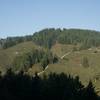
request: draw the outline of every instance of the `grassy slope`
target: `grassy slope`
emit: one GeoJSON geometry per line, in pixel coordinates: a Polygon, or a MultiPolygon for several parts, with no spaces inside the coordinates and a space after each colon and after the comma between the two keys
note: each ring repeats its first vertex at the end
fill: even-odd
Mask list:
{"type": "MultiPolygon", "coordinates": [[[[74,76],[79,75],[81,81],[85,84],[88,84],[86,83],[90,80],[92,80],[94,84],[96,87],[96,89],[100,90],[99,86],[100,88],[100,48],[93,48],[90,50],[85,50],[73,52],[65,57],[64,58],[63,60],[60,60],[60,62],[56,64],[52,64],[48,66],[50,67],[45,71],[46,73],[47,74],[51,72],[54,72],[59,73],[63,72],[67,74],[70,74],[74,76]],[[90,67],[86,68],[85,69],[82,65],[82,59],[84,56],[88,58],[90,67]],[[96,53],[93,52],[96,50],[98,50],[98,52],[96,53]],[[98,77],[99,78],[97,81],[95,77],[98,77]]],[[[66,45],[56,44],[51,50],[55,53],[60,57],[64,55],[67,52],[71,51],[73,47],[74,46],[66,45]]]]}
{"type": "MultiPolygon", "coordinates": [[[[60,60],[60,62],[56,64],[50,64],[48,68],[45,71],[46,75],[47,74],[51,72],[54,72],[59,73],[63,72],[67,74],[70,74],[74,76],[79,75],[81,81],[85,84],[87,84],[87,82],[91,79],[94,83],[97,89],[98,88],[100,87],[100,77],[99,80],[95,80],[95,77],[100,75],[100,48],[98,48],[98,52],[96,53],[94,53],[94,52],[96,48],[94,48],[90,50],[84,50],[77,52],[73,52],[65,57],[64,58],[63,60],[60,60]],[[88,57],[90,67],[88,68],[84,68],[81,64],[82,58],[84,56],[88,57]]],[[[38,48],[39,47],[34,44],[34,43],[30,41],[31,42],[25,42],[4,50],[0,50],[0,70],[5,70],[5,66],[8,66],[13,60],[16,56],[17,55],[24,54],[22,53],[28,52],[34,48],[38,48]]],[[[72,50],[74,46],[72,45],[67,45],[57,44],[53,46],[51,50],[52,52],[60,57],[64,55],[66,53],[72,51],[72,50]]],[[[41,72],[42,70],[39,64],[37,64],[31,67],[28,71],[29,74],[32,75],[36,72],[41,72]]]]}
{"type": "Polygon", "coordinates": [[[39,72],[43,71],[43,69],[40,64],[36,64],[34,65],[30,68],[28,70],[26,73],[31,76],[35,74],[35,73],[39,73],[39,72]]]}
{"type": "Polygon", "coordinates": [[[6,66],[7,68],[9,64],[10,65],[14,58],[18,55],[20,55],[26,52],[28,52],[34,48],[35,48],[39,47],[37,46],[31,41],[29,42],[24,42],[9,48],[8,49],[0,50],[0,70],[5,70],[6,66]]]}
{"type": "Polygon", "coordinates": [[[73,47],[72,45],[63,45],[58,43],[52,47],[51,50],[51,51],[59,57],[60,57],[66,53],[71,51],[73,47]]]}

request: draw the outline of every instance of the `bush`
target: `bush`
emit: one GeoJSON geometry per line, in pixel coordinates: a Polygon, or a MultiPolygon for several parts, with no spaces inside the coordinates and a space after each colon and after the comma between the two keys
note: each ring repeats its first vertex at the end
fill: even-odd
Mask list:
{"type": "Polygon", "coordinates": [[[83,57],[82,59],[82,63],[83,67],[89,67],[89,62],[87,57],[83,57]]]}

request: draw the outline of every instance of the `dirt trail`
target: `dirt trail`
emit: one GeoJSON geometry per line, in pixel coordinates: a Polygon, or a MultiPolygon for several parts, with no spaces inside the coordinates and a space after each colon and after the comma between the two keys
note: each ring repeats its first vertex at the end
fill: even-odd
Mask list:
{"type": "Polygon", "coordinates": [[[66,56],[70,54],[72,52],[69,52],[67,53],[62,56],[61,55],[61,59],[62,59],[66,56]]]}
{"type": "Polygon", "coordinates": [[[45,71],[48,67],[48,65],[47,65],[44,70],[36,74],[38,74],[39,75],[45,72],[45,71]]]}
{"type": "MultiPolygon", "coordinates": [[[[47,70],[49,66],[47,65],[44,70],[36,74],[39,75],[45,72],[45,70],[47,70]]],[[[60,57],[62,59],[66,56],[70,54],[72,52],[69,52],[60,57]]]]}

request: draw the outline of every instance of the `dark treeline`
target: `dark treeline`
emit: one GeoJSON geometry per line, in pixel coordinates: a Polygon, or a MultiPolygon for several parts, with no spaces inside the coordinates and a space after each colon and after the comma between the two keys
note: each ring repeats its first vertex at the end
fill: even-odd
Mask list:
{"type": "Polygon", "coordinates": [[[0,47],[4,49],[11,47],[22,42],[28,41],[32,41],[32,36],[30,34],[29,36],[17,37],[8,37],[5,39],[0,39],[0,47]]]}
{"type": "Polygon", "coordinates": [[[61,29],[54,30],[56,29],[53,28],[51,29],[45,29],[41,31],[34,33],[33,38],[33,42],[34,42],[39,45],[43,46],[47,48],[51,48],[52,45],[56,43],[54,42],[56,42],[58,37],[61,32],[61,29]]]}
{"type": "Polygon", "coordinates": [[[20,55],[16,56],[16,57],[13,62],[12,65],[12,69],[13,67],[14,71],[26,70],[31,67],[32,67],[32,65],[39,63],[40,63],[44,70],[45,68],[48,64],[55,63],[58,61],[58,57],[57,56],[52,54],[53,53],[48,50],[39,49],[35,49],[27,53],[20,55]]]}
{"type": "Polygon", "coordinates": [[[62,73],[63,74],[58,75],[54,73],[51,73],[48,77],[44,76],[44,78],[40,78],[36,73],[35,77],[31,77],[27,75],[24,74],[22,70],[19,74],[14,74],[10,68],[4,76],[0,76],[0,99],[3,100],[100,100],[95,91],[91,81],[89,83],[86,87],[79,81],[79,77],[78,76],[74,78],[69,75],[70,76],[66,76],[66,75],[62,73]]]}
{"type": "Polygon", "coordinates": [[[53,29],[45,29],[41,31],[34,34],[33,37],[33,41],[37,44],[41,45],[45,47],[49,47],[49,48],[54,44],[57,42],[61,43],[62,44],[73,44],[75,45],[80,44],[80,49],[85,49],[89,48],[93,46],[98,47],[96,46],[100,46],[100,32],[87,30],[75,29],[66,29],[60,30],[62,29],[57,29],[51,28],[53,29]]]}
{"type": "Polygon", "coordinates": [[[73,44],[75,45],[80,44],[80,49],[85,49],[89,48],[93,46],[98,47],[96,46],[100,46],[100,32],[88,30],[76,29],[59,29],[52,28],[48,29],[45,29],[41,31],[37,32],[32,35],[23,37],[9,37],[6,39],[1,39],[0,42],[0,47],[4,48],[5,49],[15,45],[22,42],[27,41],[32,41],[41,46],[43,46],[47,48],[51,48],[53,44],[54,45],[57,41],[58,42],[62,44],[73,44]]]}

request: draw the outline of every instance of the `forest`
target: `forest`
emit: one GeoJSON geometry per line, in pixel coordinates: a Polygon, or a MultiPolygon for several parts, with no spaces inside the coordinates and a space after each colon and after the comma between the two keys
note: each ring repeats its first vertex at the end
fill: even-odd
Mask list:
{"type": "Polygon", "coordinates": [[[58,42],[62,44],[73,44],[75,45],[80,44],[80,49],[85,49],[89,48],[93,46],[95,47],[100,46],[100,32],[96,31],[79,29],[64,29],[66,28],[62,29],[58,28],[59,29],[51,28],[47,28],[49,29],[44,29],[38,32],[33,33],[33,35],[21,37],[9,37],[5,39],[0,39],[0,47],[5,49],[15,45],[19,43],[27,41],[31,41],[31,40],[35,43],[39,45],[47,48],[51,48],[56,42],[58,42]]]}
{"type": "Polygon", "coordinates": [[[26,36],[21,37],[23,36],[19,37],[8,37],[5,39],[0,39],[0,48],[6,49],[20,43],[27,41],[31,41],[32,40],[32,36],[30,35],[26,36]]]}
{"type": "Polygon", "coordinates": [[[100,46],[100,32],[88,30],[76,29],[62,29],[64,30],[58,29],[45,29],[39,32],[35,33],[34,32],[33,38],[33,42],[34,42],[39,45],[50,48],[57,42],[63,44],[73,44],[75,45],[80,44],[80,49],[86,49],[94,46],[95,47],[100,46]]]}
{"type": "Polygon", "coordinates": [[[23,73],[25,72],[21,71],[17,74],[13,73],[11,69],[9,69],[4,76],[1,76],[0,74],[0,99],[3,100],[100,100],[100,97],[97,95],[93,85],[91,81],[89,82],[87,86],[84,86],[80,81],[78,76],[77,75],[74,79],[73,77],[69,75],[65,75],[64,73],[59,74],[59,75],[54,73],[50,73],[48,77],[45,76],[45,74],[43,78],[42,78],[37,75],[37,72],[34,77],[31,77],[23,73]]]}
{"type": "Polygon", "coordinates": [[[44,51],[43,49],[34,49],[36,50],[32,50],[31,52],[26,53],[22,55],[16,56],[16,57],[13,62],[12,65],[11,65],[15,72],[16,71],[22,70],[27,71],[28,69],[28,68],[32,67],[32,65],[39,63],[40,63],[40,64],[44,70],[45,68],[48,64],[55,63],[59,62],[58,61],[58,57],[57,56],[52,54],[52,51],[51,53],[48,49],[48,51],[44,51]]]}

